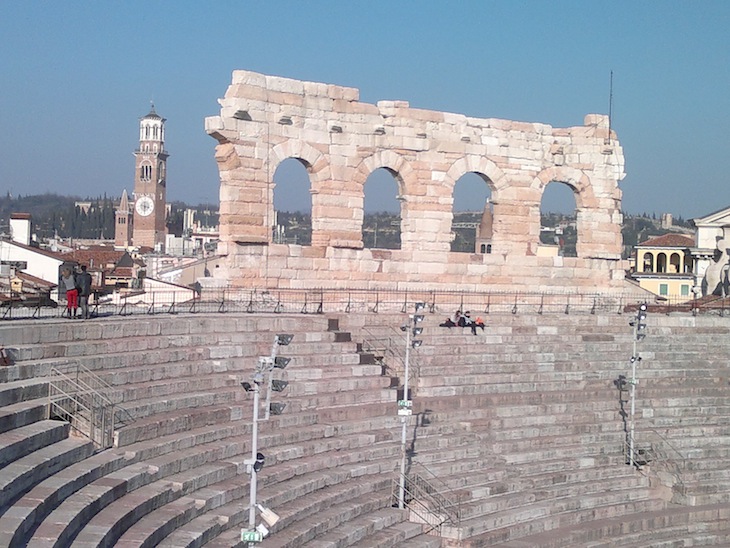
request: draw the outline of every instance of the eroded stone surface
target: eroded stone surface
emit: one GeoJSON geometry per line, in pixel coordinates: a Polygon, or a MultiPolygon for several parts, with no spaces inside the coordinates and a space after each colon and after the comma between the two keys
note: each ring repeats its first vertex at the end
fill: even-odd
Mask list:
{"type": "Polygon", "coordinates": [[[358,89],[277,77],[240,70],[234,72],[231,84],[221,102],[221,115],[206,118],[206,131],[218,141],[215,154],[221,177],[221,252],[228,259],[218,275],[236,285],[279,287],[439,288],[482,289],[489,286],[528,290],[614,288],[623,281],[621,194],[618,183],[624,176],[623,150],[610,128],[607,115],[587,114],[583,127],[555,128],[545,124],[468,117],[464,115],[410,108],[407,101],[380,101],[375,105],[360,102],[358,89]],[[312,248],[272,243],[274,174],[280,162],[293,157],[304,163],[310,176],[312,199],[312,248]],[[479,173],[491,189],[493,220],[490,254],[450,253],[453,190],[457,179],[469,172],[479,173]],[[364,185],[369,174],[382,167],[395,174],[402,203],[401,250],[363,250],[362,232],[364,185]],[[541,196],[547,183],[561,182],[574,189],[579,237],[576,258],[538,256],[541,196]]]}

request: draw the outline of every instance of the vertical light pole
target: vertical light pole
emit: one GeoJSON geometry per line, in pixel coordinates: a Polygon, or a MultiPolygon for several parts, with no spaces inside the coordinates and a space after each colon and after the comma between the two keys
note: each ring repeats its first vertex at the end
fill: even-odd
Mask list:
{"type": "MultiPolygon", "coordinates": [[[[282,391],[288,383],[281,380],[273,380],[272,373],[275,368],[284,369],[289,362],[290,358],[277,357],[278,347],[288,345],[291,341],[294,335],[286,334],[277,334],[274,339],[270,356],[259,357],[256,369],[251,383],[245,382],[240,383],[246,392],[253,392],[252,436],[251,447],[251,458],[243,461],[250,476],[249,510],[248,529],[241,529],[241,540],[248,543],[248,547],[252,548],[268,534],[268,530],[264,524],[256,525],[256,517],[257,509],[261,514],[263,519],[269,526],[273,526],[279,518],[275,513],[257,503],[257,474],[264,467],[265,456],[258,451],[258,429],[260,408],[260,392],[262,384],[267,386],[265,420],[269,420],[271,407],[270,396],[272,391],[282,391]]],[[[278,404],[276,414],[280,414],[285,404],[278,404]]]]}
{"type": "MultiPolygon", "coordinates": [[[[257,473],[258,438],[259,404],[260,385],[263,379],[261,372],[257,371],[254,377],[253,391],[254,395],[252,425],[251,464],[249,465],[250,481],[250,496],[249,519],[248,523],[250,531],[255,531],[257,484],[257,473]]],[[[253,543],[249,543],[249,547],[253,546],[253,543]]],[[[261,363],[258,364],[260,369],[261,363]]],[[[263,465],[263,458],[261,462],[263,465]]]]}
{"type": "Polygon", "coordinates": [[[401,417],[402,426],[401,439],[401,458],[399,484],[399,497],[398,502],[400,510],[405,508],[405,492],[407,449],[407,427],[408,417],[412,415],[412,402],[409,395],[409,378],[410,352],[411,348],[416,348],[420,346],[422,342],[421,340],[412,339],[411,336],[417,336],[421,334],[423,329],[416,324],[423,322],[424,316],[416,313],[425,308],[425,303],[420,302],[415,304],[415,315],[409,315],[409,321],[401,327],[401,331],[405,331],[406,335],[404,378],[404,386],[403,399],[398,402],[398,413],[401,417]]]}
{"type": "Polygon", "coordinates": [[[635,317],[630,323],[633,328],[633,336],[632,355],[630,360],[632,367],[631,379],[629,380],[630,388],[630,424],[628,444],[629,462],[632,466],[636,466],[635,457],[635,439],[634,435],[635,429],[635,401],[636,387],[638,383],[636,376],[637,363],[641,361],[641,357],[637,355],[637,343],[646,337],[646,329],[647,307],[646,303],[642,303],[639,308],[635,317]]]}

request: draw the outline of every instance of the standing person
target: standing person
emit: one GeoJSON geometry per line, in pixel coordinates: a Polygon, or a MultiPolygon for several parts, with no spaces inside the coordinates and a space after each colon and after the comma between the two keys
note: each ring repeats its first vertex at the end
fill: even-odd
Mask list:
{"type": "Polygon", "coordinates": [[[86,265],[81,265],[81,272],[77,277],[76,283],[77,285],[79,297],[79,305],[81,309],[81,317],[85,319],[89,318],[88,300],[91,293],[91,288],[92,280],[91,276],[87,271],[86,265]]]}
{"type": "Polygon", "coordinates": [[[68,317],[71,318],[73,312],[73,317],[76,318],[78,307],[78,291],[76,288],[76,282],[74,274],[70,268],[67,267],[62,270],[61,283],[62,287],[66,290],[67,310],[68,317]]]}

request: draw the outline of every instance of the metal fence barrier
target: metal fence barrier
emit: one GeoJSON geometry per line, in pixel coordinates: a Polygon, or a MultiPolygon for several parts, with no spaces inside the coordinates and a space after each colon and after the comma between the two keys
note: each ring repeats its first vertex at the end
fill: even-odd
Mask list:
{"type": "MultiPolygon", "coordinates": [[[[145,315],[191,313],[300,313],[304,314],[406,312],[414,302],[424,302],[428,311],[448,316],[456,310],[469,310],[474,314],[571,314],[622,313],[635,307],[640,303],[648,302],[653,313],[681,312],[695,314],[711,314],[723,316],[730,314],[730,298],[711,297],[686,301],[679,297],[658,297],[642,291],[630,292],[585,293],[505,291],[430,291],[358,289],[247,289],[232,287],[202,288],[200,292],[186,291],[132,291],[92,302],[89,309],[92,317],[123,315],[145,315]]],[[[0,306],[0,320],[62,318],[66,312],[63,301],[54,307],[35,305],[27,306],[20,302],[9,301],[0,306]]]]}

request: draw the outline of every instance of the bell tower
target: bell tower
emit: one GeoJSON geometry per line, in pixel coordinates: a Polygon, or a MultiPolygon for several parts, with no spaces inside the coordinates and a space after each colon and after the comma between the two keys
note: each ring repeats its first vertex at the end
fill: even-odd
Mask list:
{"type": "Polygon", "coordinates": [[[164,125],[166,120],[158,115],[153,104],[151,111],[140,120],[140,147],[134,152],[135,160],[133,245],[139,247],[149,247],[164,253],[166,231],[166,163],[168,155],[164,148],[164,125]]]}

